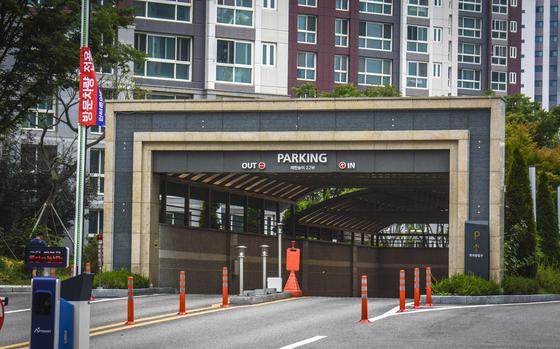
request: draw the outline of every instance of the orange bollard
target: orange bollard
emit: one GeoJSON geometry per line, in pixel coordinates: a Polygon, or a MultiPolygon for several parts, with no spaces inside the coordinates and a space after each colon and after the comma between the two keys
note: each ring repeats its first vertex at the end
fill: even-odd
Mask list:
{"type": "Polygon", "coordinates": [[[426,270],[426,306],[432,306],[432,301],[431,274],[431,267],[427,267],[426,270]]]}
{"type": "Polygon", "coordinates": [[[420,289],[419,282],[420,284],[419,268],[415,268],[414,271],[414,309],[419,309],[420,307],[420,289]]]}
{"type": "Polygon", "coordinates": [[[180,284],[179,282],[180,289],[179,306],[179,310],[178,315],[185,315],[186,313],[186,308],[185,287],[185,273],[184,271],[180,271],[180,284]]]}
{"type": "Polygon", "coordinates": [[[90,274],[91,272],[91,265],[88,261],[85,266],[85,273],[86,273],[90,274]]]}
{"type": "Polygon", "coordinates": [[[360,323],[369,323],[368,316],[368,311],[367,290],[367,276],[362,274],[361,279],[361,301],[362,305],[361,318],[360,323]]]}
{"type": "Polygon", "coordinates": [[[129,325],[133,325],[134,323],[134,309],[133,288],[133,277],[129,275],[128,280],[128,318],[126,323],[125,324],[129,325]]]}
{"type": "Polygon", "coordinates": [[[223,295],[222,303],[221,307],[224,308],[228,307],[228,301],[229,303],[228,294],[228,269],[227,267],[223,267],[222,286],[222,297],[223,295]]]}
{"type": "Polygon", "coordinates": [[[400,298],[400,305],[399,312],[404,312],[406,311],[405,306],[405,301],[406,297],[405,290],[405,270],[400,269],[400,274],[399,288],[400,298]]]}

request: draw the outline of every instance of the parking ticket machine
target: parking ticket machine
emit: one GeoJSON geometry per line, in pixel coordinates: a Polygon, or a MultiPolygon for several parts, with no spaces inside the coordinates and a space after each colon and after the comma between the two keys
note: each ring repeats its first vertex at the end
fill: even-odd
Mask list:
{"type": "Polygon", "coordinates": [[[60,280],[56,278],[46,277],[35,277],[32,281],[32,296],[31,319],[31,326],[30,347],[34,349],[37,348],[44,349],[51,348],[53,349],[58,348],[59,340],[60,295],[60,280]]]}
{"type": "Polygon", "coordinates": [[[32,281],[31,335],[30,344],[30,349],[69,349],[73,348],[82,349],[89,348],[90,310],[89,302],[93,278],[93,274],[83,274],[66,280],[61,283],[59,279],[51,277],[35,277],[32,281]]]}

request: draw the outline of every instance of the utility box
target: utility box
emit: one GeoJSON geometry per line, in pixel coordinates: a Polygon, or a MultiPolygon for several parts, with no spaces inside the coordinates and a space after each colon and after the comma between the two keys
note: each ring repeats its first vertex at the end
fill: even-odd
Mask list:
{"type": "Polygon", "coordinates": [[[272,288],[276,289],[277,292],[282,292],[282,279],[279,277],[268,277],[267,280],[267,288],[272,288]]]}

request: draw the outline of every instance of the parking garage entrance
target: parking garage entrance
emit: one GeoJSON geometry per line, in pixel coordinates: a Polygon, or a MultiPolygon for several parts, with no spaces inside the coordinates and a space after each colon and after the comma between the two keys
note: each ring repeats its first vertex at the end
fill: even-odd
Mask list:
{"type": "Polygon", "coordinates": [[[495,279],[501,278],[503,225],[501,219],[503,160],[500,151],[503,147],[503,135],[499,129],[503,123],[499,100],[487,98],[453,99],[370,99],[326,101],[243,101],[162,103],[142,102],[110,105],[106,149],[106,188],[106,236],[111,237],[104,262],[112,268],[125,267],[148,276],[156,286],[176,286],[178,271],[186,270],[192,292],[218,293],[221,285],[220,271],[223,266],[231,267],[231,285],[236,293],[237,263],[237,246],[246,245],[245,288],[262,288],[261,245],[269,245],[268,276],[277,276],[276,234],[282,233],[285,247],[293,239],[302,250],[301,286],[305,294],[313,295],[349,296],[359,294],[358,275],[368,274],[371,296],[395,296],[399,268],[408,270],[407,279],[412,279],[412,268],[430,266],[436,278],[467,271],[495,279]]]}

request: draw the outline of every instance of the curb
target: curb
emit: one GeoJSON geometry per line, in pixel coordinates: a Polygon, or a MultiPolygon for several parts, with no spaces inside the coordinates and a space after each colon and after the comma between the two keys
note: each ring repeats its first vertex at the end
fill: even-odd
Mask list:
{"type": "Polygon", "coordinates": [[[31,291],[31,286],[29,285],[0,285],[0,293],[30,293],[31,291]]]}
{"type": "Polygon", "coordinates": [[[292,295],[286,292],[281,292],[283,293],[278,293],[262,295],[246,296],[229,296],[229,304],[242,305],[248,305],[261,303],[290,298],[292,295]]]}
{"type": "MultiPolygon", "coordinates": [[[[120,298],[128,296],[128,289],[98,289],[94,288],[92,291],[92,296],[96,298],[120,298]]],[[[134,295],[137,296],[149,295],[160,294],[177,294],[177,290],[173,288],[169,287],[163,287],[161,288],[144,288],[134,289],[134,295]]]]}
{"type": "MultiPolygon", "coordinates": [[[[480,296],[432,296],[432,304],[445,305],[474,305],[497,304],[520,303],[545,302],[548,301],[560,301],[560,294],[538,294],[536,295],[502,295],[480,296]]],[[[425,303],[425,297],[424,294],[421,298],[421,302],[425,303]]]]}

